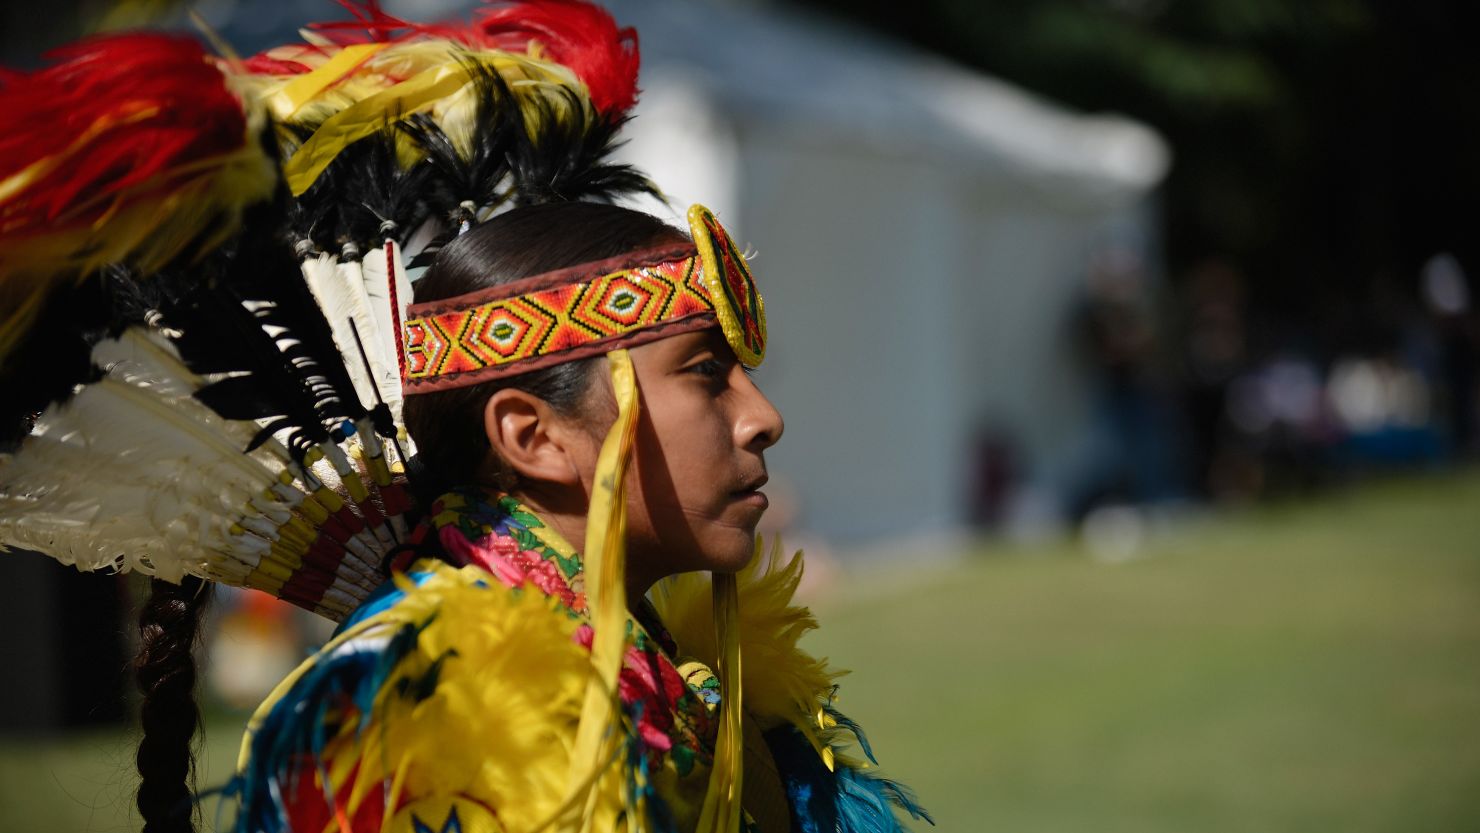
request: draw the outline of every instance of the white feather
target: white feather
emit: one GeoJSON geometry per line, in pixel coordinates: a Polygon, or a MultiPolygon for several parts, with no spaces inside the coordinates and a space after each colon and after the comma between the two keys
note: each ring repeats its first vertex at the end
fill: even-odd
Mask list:
{"type": "Polygon", "coordinates": [[[338,620],[380,582],[379,565],[389,541],[383,528],[359,532],[325,563],[292,554],[321,534],[310,521],[328,509],[309,493],[325,485],[309,469],[337,469],[332,480],[366,482],[338,445],[323,444],[329,463],[302,468],[279,440],[271,437],[252,453],[242,451],[261,428],[256,421],[225,421],[195,398],[196,391],[213,380],[189,371],[168,339],[134,328],[94,349],[93,361],[108,372],[104,379],[81,389],[67,404],[49,409],[17,454],[0,459],[0,545],[38,550],[83,569],[139,570],[177,581],[188,573],[242,586],[272,587],[285,576],[328,576],[330,587],[312,608],[338,620]]]}
{"type": "MultiPolygon", "coordinates": [[[[38,550],[79,569],[138,569],[177,581],[185,572],[200,573],[205,562],[222,560],[211,552],[223,549],[233,561],[238,557],[237,548],[223,546],[230,523],[228,506],[244,507],[245,491],[236,483],[217,481],[209,475],[183,470],[170,471],[162,465],[140,465],[140,458],[121,458],[100,451],[95,430],[74,412],[45,414],[45,432],[28,438],[19,452],[0,463],[0,489],[0,538],[6,545],[38,550]]],[[[141,448],[157,446],[156,438],[129,430],[140,415],[113,408],[117,422],[104,430],[135,437],[141,448]]],[[[76,399],[100,399],[89,386],[76,399]]],[[[205,465],[204,469],[233,471],[234,467],[205,465]]]]}
{"type": "Polygon", "coordinates": [[[376,325],[376,332],[367,340],[373,345],[372,358],[377,361],[375,378],[382,397],[389,407],[397,425],[401,424],[402,394],[400,380],[399,346],[401,337],[400,322],[404,322],[413,290],[406,273],[399,246],[389,239],[385,245],[366,254],[362,262],[364,284],[376,325]],[[395,285],[395,302],[393,311],[391,287],[392,280],[395,285]]]}
{"type": "Polygon", "coordinates": [[[379,400],[377,396],[379,386],[376,382],[385,371],[376,349],[377,323],[365,285],[362,261],[354,260],[337,263],[338,279],[344,286],[351,303],[351,311],[354,324],[353,328],[346,327],[348,333],[346,343],[338,344],[346,366],[354,366],[372,387],[359,391],[362,403],[368,408],[374,406],[379,400]],[[367,376],[364,371],[365,360],[360,351],[362,344],[370,361],[371,371],[367,376]]]}
{"type": "Polygon", "coordinates": [[[371,321],[357,264],[339,264],[332,255],[323,254],[302,260],[301,267],[304,278],[330,326],[333,339],[361,402],[368,407],[375,403],[375,389],[360,357],[349,321],[354,318],[358,327],[364,327],[360,320],[371,321]],[[352,280],[344,273],[353,270],[352,280]]]}
{"type": "MultiPolygon", "coordinates": [[[[49,408],[16,454],[0,457],[0,546],[37,550],[82,569],[138,570],[176,581],[188,573],[240,585],[253,585],[255,569],[284,574],[299,570],[323,575],[323,569],[271,551],[289,521],[302,527],[295,510],[311,500],[293,480],[316,487],[275,438],[250,454],[242,450],[258,429],[257,422],[224,420],[193,397],[206,381],[184,366],[173,346],[158,335],[131,329],[119,338],[98,344],[93,357],[108,373],[101,381],[83,387],[69,402],[49,408]]],[[[373,567],[380,555],[356,540],[334,574],[332,599],[328,594],[318,605],[320,612],[341,615],[377,583],[373,567]]]]}

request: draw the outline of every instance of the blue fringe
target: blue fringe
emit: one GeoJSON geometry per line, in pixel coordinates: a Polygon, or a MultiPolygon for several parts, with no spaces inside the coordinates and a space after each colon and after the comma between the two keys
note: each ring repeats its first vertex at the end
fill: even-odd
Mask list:
{"type": "MultiPolygon", "coordinates": [[[[326,743],[337,734],[341,724],[331,718],[331,712],[358,711],[361,731],[369,723],[374,700],[398,663],[413,650],[422,627],[406,625],[398,629],[384,646],[357,651],[345,650],[317,657],[312,668],[274,706],[252,739],[247,766],[222,788],[222,794],[240,803],[233,830],[237,833],[287,833],[288,815],[282,787],[297,778],[312,777],[308,764],[319,766],[326,743]]],[[[405,595],[388,582],[376,591],[340,629],[397,603],[405,595]]],[[[427,679],[401,681],[403,693],[413,697],[424,697],[434,686],[441,662],[434,663],[427,679]]],[[[332,788],[326,788],[325,805],[333,804],[332,788]]],[[[423,581],[428,574],[413,577],[423,581]]]]}
{"type": "MultiPolygon", "coordinates": [[[[652,781],[652,773],[647,753],[647,748],[638,734],[634,732],[626,738],[622,746],[625,751],[626,766],[633,775],[628,778],[627,789],[628,807],[635,807],[643,800],[647,810],[647,828],[657,833],[678,833],[676,821],[668,804],[657,791],[652,781]]],[[[640,701],[631,717],[632,725],[637,725],[640,721],[643,705],[640,701]]]]}
{"type": "MultiPolygon", "coordinates": [[[[380,613],[400,602],[406,593],[398,587],[394,581],[384,581],[336,628],[333,635],[337,636],[342,632],[364,620],[380,613]]],[[[413,581],[416,586],[420,586],[430,579],[433,573],[424,571],[406,573],[405,576],[413,581]]]]}
{"type": "MultiPolygon", "coordinates": [[[[829,771],[805,736],[796,727],[786,726],[769,731],[766,736],[791,805],[794,830],[800,833],[908,833],[894,813],[896,807],[914,818],[934,825],[934,821],[907,787],[894,781],[837,763],[836,771],[829,771]]],[[[857,723],[829,707],[828,711],[840,726],[856,738],[859,746],[872,763],[878,764],[866,737],[857,723]]]]}

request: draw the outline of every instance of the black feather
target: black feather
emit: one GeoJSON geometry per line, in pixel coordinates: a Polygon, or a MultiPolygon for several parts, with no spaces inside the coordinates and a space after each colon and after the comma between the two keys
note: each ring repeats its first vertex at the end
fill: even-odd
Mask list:
{"type": "Polygon", "coordinates": [[[97,380],[99,373],[91,361],[91,350],[101,340],[119,335],[125,327],[144,323],[153,305],[149,281],[139,281],[124,268],[107,267],[75,284],[60,282],[50,292],[22,338],[0,365],[0,389],[6,392],[0,399],[0,446],[12,446],[30,432],[38,415],[52,404],[67,401],[82,384],[97,380]]]}
{"type": "MultiPolygon", "coordinates": [[[[379,244],[389,235],[401,242],[423,222],[430,213],[423,195],[427,170],[417,165],[406,171],[401,168],[396,151],[397,130],[389,122],[386,128],[344,148],[320,175],[309,189],[296,200],[290,215],[290,224],[297,237],[310,240],[322,251],[338,252],[348,244],[362,251],[379,244]]],[[[307,128],[293,128],[306,137],[307,128]]]]}
{"type": "MultiPolygon", "coordinates": [[[[195,397],[226,419],[259,419],[277,416],[273,423],[278,429],[292,428],[286,440],[300,460],[307,449],[330,437],[320,416],[315,390],[300,383],[300,371],[246,308],[223,287],[194,296],[169,311],[165,317],[169,326],[182,332],[174,341],[187,365],[200,374],[229,372],[235,375],[201,388],[195,397]]],[[[258,445],[267,438],[258,436],[252,445],[258,445]]]]}
{"type": "Polygon", "coordinates": [[[633,167],[605,161],[619,145],[614,138],[624,120],[600,115],[572,89],[550,88],[552,97],[536,96],[525,101],[533,110],[532,120],[502,77],[489,67],[470,61],[466,66],[474,85],[476,112],[469,156],[462,154],[438,124],[426,114],[416,114],[399,126],[426,154],[421,164],[431,169],[424,182],[424,198],[433,214],[447,218],[454,226],[467,219],[465,205],[496,209],[506,204],[527,205],[558,201],[594,200],[607,201],[640,192],[662,197],[653,183],[633,167]]]}
{"type": "MultiPolygon", "coordinates": [[[[197,277],[190,289],[164,307],[164,324],[180,332],[175,343],[187,365],[199,374],[231,374],[197,391],[197,398],[225,419],[272,419],[274,430],[289,429],[288,444],[298,454],[331,437],[331,430],[347,419],[356,420],[366,414],[333,341],[329,327],[303,279],[298,261],[285,239],[268,228],[249,231],[218,264],[219,269],[197,277]]],[[[253,445],[258,445],[267,438],[260,432],[253,445]]]]}
{"type": "MultiPolygon", "coordinates": [[[[577,91],[550,86],[549,95],[523,99],[533,110],[527,113],[502,76],[485,64],[469,57],[464,63],[473,85],[475,113],[470,147],[461,150],[429,113],[391,114],[382,129],[344,148],[289,209],[291,229],[298,239],[310,240],[318,250],[338,253],[348,244],[362,252],[391,235],[402,244],[431,217],[444,221],[451,230],[476,219],[472,211],[556,201],[592,200],[607,201],[638,192],[662,197],[651,181],[632,167],[606,161],[618,145],[614,138],[624,120],[597,113],[577,91]],[[409,140],[420,150],[422,158],[408,168],[401,167],[398,144],[409,140]],[[388,220],[395,231],[381,231],[388,220]]],[[[286,153],[301,145],[320,125],[303,123],[284,127],[280,135],[286,153]]]]}
{"type": "Polygon", "coordinates": [[[467,156],[460,152],[453,141],[428,114],[419,113],[400,123],[399,129],[423,151],[425,158],[416,166],[425,170],[423,197],[431,214],[448,219],[453,225],[474,219],[467,215],[466,205],[495,209],[509,200],[513,185],[510,166],[511,149],[526,138],[521,114],[505,81],[493,70],[481,64],[469,62],[465,65],[473,82],[475,99],[474,131],[467,156]]]}
{"type": "Polygon", "coordinates": [[[574,106],[584,117],[563,121],[554,118],[556,104],[543,98],[537,106],[547,112],[540,118],[546,129],[540,136],[515,145],[511,159],[518,205],[530,205],[548,202],[586,200],[609,202],[626,195],[647,194],[662,199],[662,195],[654,183],[632,166],[606,161],[620,144],[614,139],[625,119],[613,119],[579,106],[573,93],[562,89],[561,94],[571,99],[567,106],[574,106]]]}

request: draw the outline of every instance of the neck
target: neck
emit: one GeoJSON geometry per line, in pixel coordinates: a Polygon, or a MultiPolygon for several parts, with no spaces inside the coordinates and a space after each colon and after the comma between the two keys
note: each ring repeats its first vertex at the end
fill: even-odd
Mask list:
{"type": "MultiPolygon", "coordinates": [[[[530,508],[551,528],[584,557],[587,508],[584,496],[579,500],[564,499],[544,493],[540,490],[516,490],[512,494],[522,503],[530,508]]],[[[640,557],[629,548],[627,555],[625,583],[628,609],[634,610],[654,583],[663,576],[653,575],[643,568],[647,560],[640,557]]]]}

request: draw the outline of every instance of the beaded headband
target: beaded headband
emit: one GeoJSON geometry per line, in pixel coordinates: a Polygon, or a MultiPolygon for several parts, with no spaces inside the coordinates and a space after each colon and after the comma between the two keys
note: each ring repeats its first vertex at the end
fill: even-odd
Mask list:
{"type": "Polygon", "coordinates": [[[403,391],[407,394],[426,393],[471,385],[641,344],[677,334],[718,326],[741,363],[754,368],[764,359],[766,336],[764,305],[744,257],[710,210],[696,204],[687,212],[693,244],[661,247],[554,271],[449,299],[409,306],[404,326],[402,363],[403,391]]]}

